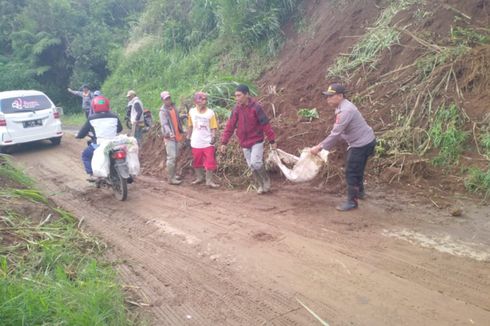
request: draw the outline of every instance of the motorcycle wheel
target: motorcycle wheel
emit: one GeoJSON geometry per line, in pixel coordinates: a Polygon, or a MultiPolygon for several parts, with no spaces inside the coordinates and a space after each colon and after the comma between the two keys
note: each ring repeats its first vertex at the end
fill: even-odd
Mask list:
{"type": "Polygon", "coordinates": [[[121,201],[125,201],[127,198],[128,191],[127,190],[127,180],[121,177],[119,173],[116,171],[113,172],[112,181],[112,188],[114,192],[115,198],[121,201]]]}

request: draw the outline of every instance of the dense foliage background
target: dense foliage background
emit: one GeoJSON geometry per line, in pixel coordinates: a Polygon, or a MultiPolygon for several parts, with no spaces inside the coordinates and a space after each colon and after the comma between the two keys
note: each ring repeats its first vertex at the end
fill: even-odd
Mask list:
{"type": "Polygon", "coordinates": [[[45,91],[57,103],[68,107],[80,101],[66,92],[67,86],[77,89],[84,83],[88,83],[94,88],[100,87],[110,72],[107,67],[109,52],[123,45],[131,25],[137,20],[137,16],[146,5],[146,1],[136,0],[19,0],[0,0],[0,90],[36,88],[45,91]]]}
{"type": "Polygon", "coordinates": [[[33,88],[43,90],[68,112],[78,109],[79,100],[65,91],[67,87],[77,89],[86,82],[94,89],[102,88],[113,101],[115,107],[123,107],[127,89],[135,89],[150,106],[159,106],[158,93],[165,88],[180,96],[186,96],[194,90],[209,88],[220,94],[227,91],[227,82],[254,79],[267,63],[267,57],[276,53],[282,43],[281,25],[297,6],[298,0],[95,0],[0,0],[0,90],[33,88]]]}

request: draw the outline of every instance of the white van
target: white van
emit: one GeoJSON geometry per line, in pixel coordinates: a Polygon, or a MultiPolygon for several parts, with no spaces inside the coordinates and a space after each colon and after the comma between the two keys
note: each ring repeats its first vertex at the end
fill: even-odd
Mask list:
{"type": "Polygon", "coordinates": [[[57,108],[49,98],[43,92],[32,90],[16,90],[0,92],[0,152],[7,152],[11,146],[18,144],[48,139],[55,145],[59,145],[63,134],[60,118],[61,108],[57,108]]]}

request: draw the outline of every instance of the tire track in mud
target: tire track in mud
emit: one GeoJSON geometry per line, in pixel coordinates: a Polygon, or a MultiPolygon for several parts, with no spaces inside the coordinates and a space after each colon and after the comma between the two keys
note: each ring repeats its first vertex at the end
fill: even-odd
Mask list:
{"type": "MultiPolygon", "coordinates": [[[[91,228],[95,227],[97,233],[109,242],[138,266],[142,266],[138,274],[144,278],[150,284],[138,285],[142,288],[153,287],[153,292],[145,293],[145,296],[163,302],[170,301],[154,307],[162,323],[168,325],[187,323],[204,324],[221,320],[227,324],[246,325],[257,325],[266,321],[265,315],[278,311],[278,314],[293,309],[287,304],[291,301],[279,293],[275,294],[265,293],[250,286],[233,285],[238,279],[221,271],[220,267],[203,261],[198,257],[193,258],[188,254],[182,254],[176,247],[182,246],[182,242],[171,238],[165,239],[166,246],[157,246],[152,241],[152,237],[146,237],[145,233],[155,234],[154,230],[145,230],[149,225],[143,222],[138,230],[133,230],[142,236],[115,237],[114,234],[123,234],[127,231],[112,223],[113,219],[117,219],[125,215],[118,213],[107,216],[105,210],[101,210],[96,207],[97,211],[84,212],[86,216],[91,215],[91,228]],[[215,311],[226,310],[225,316],[215,316],[215,311]],[[243,288],[249,288],[257,292],[251,295],[243,288]],[[252,298],[261,298],[262,303],[257,304],[252,298]],[[203,315],[202,311],[207,311],[209,315],[203,315]],[[250,307],[255,308],[251,312],[250,307]],[[191,319],[186,318],[191,315],[191,319]],[[211,309],[202,309],[206,307],[211,309]]],[[[65,207],[74,212],[82,213],[78,205],[69,203],[65,207]]],[[[134,215],[135,220],[141,220],[140,216],[134,215]]],[[[138,279],[133,276],[132,281],[138,279]]]]}
{"type": "MultiPolygon", "coordinates": [[[[385,249],[385,253],[377,254],[380,249],[375,246],[369,246],[370,256],[377,256],[378,261],[369,262],[375,266],[381,262],[386,266],[391,266],[391,273],[399,277],[416,282],[441,293],[449,293],[457,299],[468,303],[485,310],[489,309],[488,303],[489,303],[486,292],[489,288],[489,284],[490,278],[486,280],[485,275],[487,269],[484,264],[477,268],[473,268],[460,272],[454,270],[453,266],[448,265],[447,268],[441,268],[441,264],[444,264],[446,259],[438,259],[435,257],[422,263],[426,266],[420,266],[420,262],[410,258],[416,254],[412,253],[405,253],[406,259],[403,260],[398,257],[404,250],[401,246],[397,249],[397,253],[392,255],[385,249]],[[460,284],[457,291],[453,290],[454,284],[460,284]],[[434,280],[438,280],[437,284],[434,284],[434,280]],[[437,260],[437,264],[432,263],[437,260]],[[483,305],[478,302],[484,302],[483,305]],[[482,288],[487,290],[481,290],[482,288]]],[[[324,237],[319,237],[326,242],[331,240],[324,237]]],[[[351,243],[345,245],[351,247],[355,244],[351,243]]],[[[369,260],[360,258],[367,263],[369,260]]],[[[369,257],[368,252],[366,252],[366,257],[369,257]]],[[[270,211],[273,209],[265,209],[264,210],[270,211]]],[[[365,255],[360,255],[357,257],[362,257],[365,255]]],[[[460,264],[457,260],[455,263],[460,264]]],[[[447,259],[454,259],[450,257],[447,259]]]]}
{"type": "MultiPolygon", "coordinates": [[[[135,214],[130,217],[122,211],[112,211],[113,207],[97,204],[91,209],[81,209],[78,202],[70,203],[69,199],[80,198],[80,193],[86,193],[82,188],[71,188],[65,184],[65,191],[57,200],[63,202],[65,207],[71,211],[84,217],[88,221],[90,215],[91,228],[95,228],[96,232],[126,255],[130,256],[133,261],[145,264],[139,274],[145,271],[145,279],[155,277],[154,288],[156,283],[165,284],[178,284],[181,293],[177,296],[168,293],[168,287],[159,287],[152,293],[146,293],[145,297],[152,297],[159,292],[158,298],[175,302],[179,308],[166,306],[156,309],[164,324],[180,324],[184,322],[191,322],[200,324],[212,321],[219,322],[220,318],[210,315],[202,317],[191,305],[187,306],[181,303],[195,297],[200,300],[193,306],[200,307],[212,306],[209,311],[227,310],[226,318],[221,318],[227,324],[235,324],[239,325],[264,323],[267,319],[263,317],[276,311],[281,314],[292,309],[289,299],[284,297],[279,293],[271,295],[261,291],[250,297],[257,298],[263,298],[263,302],[249,299],[250,295],[240,287],[233,286],[223,279],[214,279],[217,277],[203,272],[211,268],[222,274],[216,267],[201,263],[199,258],[191,259],[188,254],[183,255],[172,246],[183,246],[179,241],[168,248],[161,246],[155,246],[152,242],[152,235],[158,234],[159,229],[151,226],[145,218],[135,214]],[[170,257],[171,265],[160,263],[160,257],[170,257]],[[175,269],[171,266],[194,266],[189,272],[184,269],[175,269]],[[114,233],[121,234],[127,232],[128,238],[114,237],[114,233]],[[225,289],[224,293],[217,293],[216,289],[225,289]],[[198,291],[205,284],[205,291],[198,291]],[[253,311],[248,310],[251,305],[255,307],[253,311]],[[116,224],[110,223],[113,221],[121,222],[116,224]],[[135,225],[135,221],[142,222],[135,225]],[[178,297],[185,296],[185,300],[178,297]],[[136,237],[130,234],[140,235],[136,237]],[[240,299],[236,304],[232,303],[240,299]],[[181,290],[186,289],[189,293],[181,290]]],[[[47,190],[55,191],[59,177],[53,177],[57,171],[50,166],[39,165],[40,176],[45,180],[51,180],[52,184],[47,190]]],[[[111,201],[110,194],[103,194],[103,201],[111,201]]],[[[299,323],[289,318],[287,324],[294,324],[299,323]]],[[[121,203],[121,207],[127,206],[129,202],[121,203]]]]}
{"type": "Polygon", "coordinates": [[[352,324],[357,325],[429,324],[435,320],[445,324],[467,324],[470,319],[477,324],[490,320],[490,299],[483,294],[490,292],[488,264],[447,255],[382,236],[380,231],[400,221],[404,216],[380,218],[379,209],[368,203],[354,214],[341,215],[333,211],[314,193],[280,190],[269,196],[258,197],[254,194],[225,190],[209,191],[205,188],[171,187],[161,182],[142,177],[130,187],[128,202],[116,202],[109,190],[97,190],[86,184],[79,159],[81,146],[68,138],[68,144],[56,150],[22,153],[18,157],[56,202],[85,220],[89,229],[100,235],[110,244],[117,256],[128,261],[118,267],[125,283],[137,286],[143,298],[149,301],[156,325],[188,324],[193,325],[307,325],[316,322],[294,299],[299,298],[322,317],[336,325],[352,324]]]}

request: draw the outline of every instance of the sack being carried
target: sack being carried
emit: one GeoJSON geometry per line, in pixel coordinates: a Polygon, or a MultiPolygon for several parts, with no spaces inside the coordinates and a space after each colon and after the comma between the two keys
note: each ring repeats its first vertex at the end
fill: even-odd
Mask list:
{"type": "Polygon", "coordinates": [[[273,163],[277,165],[288,180],[297,183],[310,181],[316,177],[325,163],[327,163],[329,151],[322,150],[316,155],[310,154],[310,148],[304,148],[301,152],[300,156],[298,157],[279,149],[270,151],[267,161],[269,163],[273,163]],[[286,164],[293,165],[290,169],[286,164]]]}
{"type": "Polygon", "coordinates": [[[109,174],[110,165],[109,152],[114,146],[123,145],[127,146],[127,152],[126,161],[128,165],[128,171],[131,176],[137,176],[140,172],[140,165],[138,155],[139,148],[138,147],[137,140],[133,137],[129,137],[125,135],[117,135],[114,139],[108,140],[102,140],[98,141],[98,146],[95,150],[92,160],[92,165],[93,175],[96,177],[107,177],[109,174]]]}

